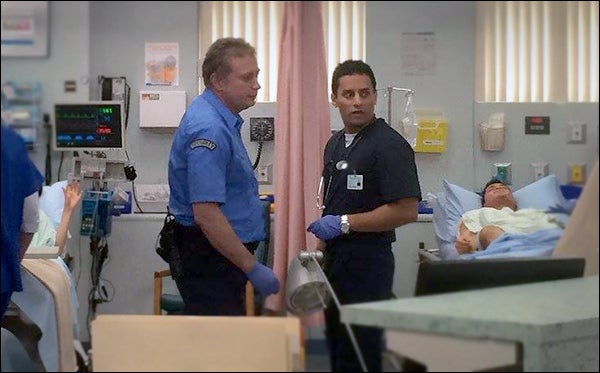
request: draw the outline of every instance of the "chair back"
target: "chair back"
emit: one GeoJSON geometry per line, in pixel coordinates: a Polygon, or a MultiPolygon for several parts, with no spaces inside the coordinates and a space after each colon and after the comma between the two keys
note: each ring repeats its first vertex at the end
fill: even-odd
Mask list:
{"type": "Polygon", "coordinates": [[[298,318],[276,317],[173,316],[168,317],[152,315],[99,315],[92,323],[93,371],[256,371],[291,371],[296,368],[293,361],[300,355],[300,323],[298,318]]]}

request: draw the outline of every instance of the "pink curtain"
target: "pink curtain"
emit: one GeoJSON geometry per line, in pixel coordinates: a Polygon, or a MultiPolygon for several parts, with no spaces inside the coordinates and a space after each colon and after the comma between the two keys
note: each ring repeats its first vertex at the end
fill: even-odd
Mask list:
{"type": "MultiPolygon", "coordinates": [[[[327,82],[326,57],[323,36],[323,28],[320,2],[286,1],[279,63],[277,104],[275,117],[276,127],[274,172],[275,176],[274,255],[274,270],[281,282],[281,290],[278,294],[268,297],[264,306],[271,310],[280,311],[285,309],[285,289],[288,265],[301,250],[315,250],[317,239],[306,231],[306,226],[321,214],[316,205],[316,195],[323,163],[322,156],[325,145],[330,135],[330,118],[327,82]]],[[[317,315],[304,321],[308,323],[317,323],[322,318],[317,315]]]]}

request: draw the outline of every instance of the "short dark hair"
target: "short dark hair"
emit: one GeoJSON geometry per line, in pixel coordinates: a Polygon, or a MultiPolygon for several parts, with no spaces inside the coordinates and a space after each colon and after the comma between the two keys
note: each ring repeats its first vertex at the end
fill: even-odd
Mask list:
{"type": "Polygon", "coordinates": [[[370,66],[364,62],[360,60],[347,60],[339,64],[338,64],[333,73],[332,78],[332,93],[337,96],[337,90],[339,85],[339,81],[343,76],[356,75],[367,75],[370,79],[374,90],[376,90],[376,80],[373,72],[370,66]]]}
{"type": "Polygon", "coordinates": [[[482,206],[485,205],[485,193],[488,187],[494,184],[498,184],[499,183],[505,185],[503,186],[507,186],[507,184],[501,180],[496,178],[493,178],[487,182],[484,187],[481,193],[481,200],[482,206]]]}
{"type": "Polygon", "coordinates": [[[231,68],[229,59],[232,57],[239,57],[248,55],[252,56],[256,56],[256,49],[242,38],[227,37],[216,40],[209,48],[205,56],[202,66],[202,74],[204,85],[207,87],[212,87],[210,80],[212,74],[216,74],[220,78],[224,78],[231,72],[231,68]]]}

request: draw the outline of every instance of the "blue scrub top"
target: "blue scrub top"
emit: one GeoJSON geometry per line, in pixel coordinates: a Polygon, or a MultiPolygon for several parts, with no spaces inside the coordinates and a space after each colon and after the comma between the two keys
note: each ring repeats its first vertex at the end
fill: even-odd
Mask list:
{"type": "Polygon", "coordinates": [[[1,131],[1,218],[1,292],[18,291],[22,290],[20,266],[20,233],[22,224],[24,199],[39,190],[43,184],[44,178],[31,160],[28,153],[24,142],[20,136],[2,122],[1,131]]]}
{"type": "Polygon", "coordinates": [[[168,170],[170,190],[169,210],[180,224],[188,226],[194,225],[192,203],[211,202],[218,203],[223,213],[242,242],[261,241],[265,239],[265,223],[264,210],[258,195],[258,183],[240,133],[243,120],[239,115],[232,113],[210,89],[206,89],[203,93],[194,99],[184,115],[174,138],[171,149],[168,170]]]}

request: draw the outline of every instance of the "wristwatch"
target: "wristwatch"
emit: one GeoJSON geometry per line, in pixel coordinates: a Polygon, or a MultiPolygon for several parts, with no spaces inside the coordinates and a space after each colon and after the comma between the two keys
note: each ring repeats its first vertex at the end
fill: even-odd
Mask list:
{"type": "Polygon", "coordinates": [[[341,220],[340,229],[341,230],[343,234],[348,234],[350,231],[350,226],[349,222],[348,215],[345,214],[341,216],[341,220]]]}

